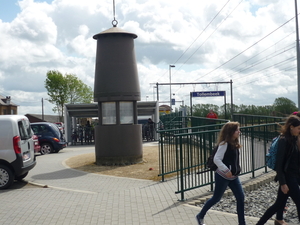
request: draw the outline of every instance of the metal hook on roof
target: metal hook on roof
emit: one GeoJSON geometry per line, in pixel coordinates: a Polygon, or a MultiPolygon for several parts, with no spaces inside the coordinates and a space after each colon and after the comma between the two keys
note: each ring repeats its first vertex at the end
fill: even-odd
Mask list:
{"type": "Polygon", "coordinates": [[[114,19],[112,22],[113,27],[116,27],[118,23],[118,21],[114,19]]]}
{"type": "Polygon", "coordinates": [[[116,27],[118,23],[118,22],[115,18],[115,1],[113,0],[113,12],[114,20],[112,22],[113,27],[116,27]]]}

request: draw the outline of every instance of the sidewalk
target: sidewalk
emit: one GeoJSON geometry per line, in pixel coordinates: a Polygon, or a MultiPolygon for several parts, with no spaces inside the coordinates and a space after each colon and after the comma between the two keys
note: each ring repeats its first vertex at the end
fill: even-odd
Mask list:
{"type": "MultiPolygon", "coordinates": [[[[185,196],[188,200],[184,202],[179,201],[180,196],[175,194],[177,184],[175,179],[164,182],[158,182],[86,173],[66,167],[64,161],[73,156],[87,153],[94,152],[94,146],[76,146],[68,147],[57,154],[52,154],[41,156],[37,156],[37,166],[29,172],[29,175],[24,179],[35,185],[31,185],[18,189],[11,189],[0,191],[0,224],[7,225],[15,224],[46,225],[80,225],[84,224],[119,225],[142,225],[155,224],[160,225],[165,224],[196,225],[195,215],[200,211],[199,207],[195,206],[195,201],[200,201],[194,197],[207,193],[208,187],[204,187],[194,190],[186,192],[185,196]]],[[[237,225],[237,216],[234,214],[230,214],[217,211],[209,210],[205,218],[206,225],[237,225]]],[[[246,219],[248,225],[255,224],[258,218],[248,217],[246,219]]],[[[251,179],[249,174],[241,177],[242,182],[251,179]]],[[[275,224],[271,221],[266,224],[275,224]]]]}

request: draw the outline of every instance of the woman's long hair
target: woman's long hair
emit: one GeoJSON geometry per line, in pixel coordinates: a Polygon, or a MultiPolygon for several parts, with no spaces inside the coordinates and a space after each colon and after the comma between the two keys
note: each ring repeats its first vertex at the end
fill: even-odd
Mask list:
{"type": "Polygon", "coordinates": [[[219,135],[218,141],[218,145],[222,142],[226,142],[230,144],[231,145],[236,148],[240,148],[241,146],[238,138],[234,139],[233,138],[233,134],[237,131],[240,126],[239,122],[227,122],[222,128],[219,135]]]}
{"type": "Polygon", "coordinates": [[[300,121],[298,116],[292,115],[290,115],[287,119],[284,125],[282,126],[281,127],[281,134],[285,137],[287,141],[291,143],[293,139],[293,136],[291,132],[291,126],[296,127],[300,125],[300,121]]]}

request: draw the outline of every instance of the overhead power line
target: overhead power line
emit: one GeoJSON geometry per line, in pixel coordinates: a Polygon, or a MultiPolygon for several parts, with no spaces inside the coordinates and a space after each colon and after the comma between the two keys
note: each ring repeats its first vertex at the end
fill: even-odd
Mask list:
{"type": "MultiPolygon", "coordinates": [[[[178,58],[174,63],[171,64],[176,64],[187,52],[195,43],[202,35],[213,22],[217,17],[223,10],[226,6],[231,0],[228,0],[222,7],[218,12],[206,26],[201,32],[189,46],[178,58]]],[[[159,78],[159,79],[167,74],[167,71],[159,78]]],[[[181,68],[180,66],[179,68],[181,68]]]]}
{"type": "MultiPolygon", "coordinates": [[[[274,80],[275,78],[274,76],[278,75],[282,75],[282,71],[286,71],[285,72],[292,70],[294,70],[298,67],[295,66],[294,67],[290,67],[286,69],[282,69],[281,71],[278,71],[274,73],[264,74],[264,77],[271,77],[271,75],[274,80]]],[[[247,81],[243,83],[239,83],[237,87],[236,85],[233,89],[239,88],[239,87],[247,85],[258,81],[257,78],[254,78],[254,79],[250,81],[248,79],[247,81]]]]}
{"type": "MultiPolygon", "coordinates": [[[[176,64],[185,54],[192,46],[200,37],[212,23],[223,10],[227,4],[228,4],[230,0],[228,0],[218,12],[213,18],[202,31],[197,37],[191,44],[181,55],[173,64],[176,64]]],[[[195,52],[188,58],[188,60],[184,62],[187,62],[191,57],[192,56],[193,56],[195,52]]],[[[197,51],[200,47],[196,50],[197,51]]]]}
{"type": "MultiPolygon", "coordinates": [[[[281,55],[286,52],[295,48],[296,47],[292,46],[287,49],[285,49],[281,51],[276,54],[272,54],[268,56],[265,58],[264,58],[252,63],[253,64],[249,65],[246,67],[237,71],[232,74],[229,74],[229,77],[230,75],[232,79],[234,79],[234,77],[232,77],[232,76],[236,74],[240,75],[241,72],[244,72],[250,69],[253,69],[254,67],[259,65],[276,57],[281,55]]],[[[273,64],[272,66],[274,66],[273,64]]],[[[239,79],[238,77],[237,79],[239,79]]]]}
{"type": "MultiPolygon", "coordinates": [[[[265,49],[264,49],[255,55],[250,58],[248,58],[244,61],[238,64],[232,68],[228,69],[231,71],[234,71],[240,66],[244,64],[249,64],[247,63],[251,61],[251,60],[256,58],[257,57],[261,55],[265,52],[269,50],[280,43],[281,42],[287,38],[291,35],[295,33],[296,32],[291,32],[291,33],[287,35],[283,38],[278,41],[265,49]]],[[[294,47],[294,44],[290,44],[290,45],[283,47],[282,49],[288,48],[293,45],[294,47]]],[[[228,76],[231,76],[239,72],[233,72],[233,74],[229,74],[228,76]]],[[[224,74],[220,74],[221,77],[224,74]]],[[[270,57],[270,56],[271,55],[267,56],[270,57]]]]}
{"type": "Polygon", "coordinates": [[[245,52],[253,47],[268,37],[275,32],[288,23],[296,17],[294,17],[292,18],[274,30],[272,31],[268,34],[251,45],[244,50],[233,57],[216,68],[202,76],[197,79],[196,80],[196,81],[210,74],[218,69],[219,69],[225,65],[230,62],[234,59],[241,55],[245,52]]]}
{"type": "Polygon", "coordinates": [[[189,57],[187,59],[179,68],[180,68],[188,62],[201,47],[206,43],[209,39],[221,26],[228,18],[237,8],[241,3],[244,0],[240,1],[238,5],[229,13],[226,17],[214,30],[204,41],[189,57]]]}

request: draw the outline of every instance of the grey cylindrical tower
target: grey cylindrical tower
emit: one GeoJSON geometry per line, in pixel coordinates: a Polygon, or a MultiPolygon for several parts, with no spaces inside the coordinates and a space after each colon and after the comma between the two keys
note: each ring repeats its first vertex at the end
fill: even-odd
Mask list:
{"type": "Polygon", "coordinates": [[[142,161],[142,146],[141,125],[137,125],[137,103],[140,99],[140,89],[134,47],[134,40],[137,36],[114,26],[114,27],[93,36],[97,41],[96,65],[95,72],[94,95],[94,101],[98,103],[99,113],[98,111],[99,120],[99,124],[95,129],[95,139],[96,165],[113,165],[134,164],[142,161]]]}

